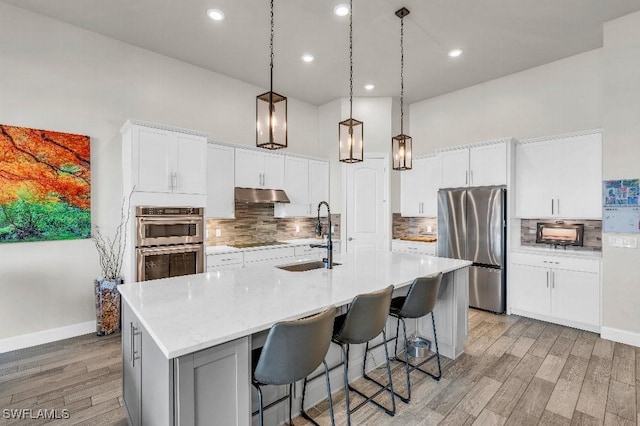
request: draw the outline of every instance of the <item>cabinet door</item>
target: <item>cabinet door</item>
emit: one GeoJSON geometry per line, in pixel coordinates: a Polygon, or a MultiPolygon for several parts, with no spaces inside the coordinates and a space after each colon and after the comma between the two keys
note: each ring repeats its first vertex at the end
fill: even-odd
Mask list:
{"type": "Polygon", "coordinates": [[[424,167],[425,163],[422,159],[413,161],[413,169],[401,172],[401,215],[405,217],[416,217],[422,215],[423,205],[423,189],[425,184],[424,179],[425,172],[424,167]]]}
{"type": "Polygon", "coordinates": [[[468,169],[469,159],[469,149],[464,149],[443,152],[438,154],[441,162],[441,188],[452,188],[465,187],[469,185],[469,173],[468,169]]]}
{"type": "Polygon", "coordinates": [[[435,156],[419,160],[423,169],[423,179],[422,186],[423,190],[422,201],[422,216],[429,217],[437,217],[437,197],[440,186],[440,181],[441,177],[440,170],[440,163],[435,156]]]}
{"type": "MultiPolygon", "coordinates": [[[[323,161],[309,160],[309,201],[311,205],[310,216],[315,218],[317,215],[317,207],[320,202],[323,201],[329,202],[329,189],[330,181],[329,162],[323,161]]],[[[326,211],[322,208],[322,215],[326,217],[326,211]]]]}
{"type": "Polygon", "coordinates": [[[602,219],[602,197],[601,193],[602,179],[602,159],[601,134],[595,134],[573,137],[562,140],[561,148],[561,189],[556,206],[557,213],[560,217],[573,218],[585,218],[602,219]]]}
{"type": "Polygon", "coordinates": [[[205,138],[194,136],[177,134],[176,137],[176,157],[175,180],[173,192],[177,193],[192,194],[206,194],[207,174],[207,143],[205,138]]]}
{"type": "Polygon", "coordinates": [[[539,218],[552,217],[556,214],[555,201],[558,197],[558,190],[560,183],[560,144],[556,141],[538,142],[517,145],[516,158],[516,216],[523,218],[539,218]]]}
{"type": "Polygon", "coordinates": [[[134,349],[138,347],[139,343],[139,336],[133,334],[139,330],[139,325],[136,317],[135,317],[127,304],[122,302],[122,354],[123,376],[123,398],[125,407],[130,423],[134,426],[141,425],[141,371],[140,360],[134,360],[134,349]]]}
{"type": "Polygon", "coordinates": [[[470,148],[469,157],[469,186],[507,185],[507,145],[504,143],[497,143],[497,144],[474,147],[470,148]]]}
{"type": "Polygon", "coordinates": [[[285,180],[284,176],[285,166],[284,156],[276,154],[264,154],[263,188],[270,189],[283,189],[285,180]]]}
{"type": "Polygon", "coordinates": [[[511,307],[514,309],[545,315],[551,315],[551,310],[550,291],[549,284],[551,271],[547,268],[543,268],[517,264],[511,264],[509,290],[511,293],[511,307]]]}
{"type": "Polygon", "coordinates": [[[134,131],[134,151],[135,159],[133,163],[134,173],[135,178],[133,182],[136,191],[145,192],[171,192],[172,188],[172,174],[175,161],[175,136],[170,132],[157,129],[147,128],[136,128],[134,131]]]}
{"type": "Polygon", "coordinates": [[[599,274],[595,273],[564,270],[554,270],[551,281],[552,285],[552,313],[556,317],[572,321],[580,322],[596,326],[600,326],[600,307],[599,274]]]}
{"type": "Polygon", "coordinates": [[[143,391],[141,394],[141,421],[142,425],[168,426],[173,424],[173,372],[170,362],[153,340],[144,327],[141,327],[140,342],[140,348],[141,388],[143,391]]]}
{"type": "Polygon", "coordinates": [[[305,217],[310,215],[311,209],[309,198],[309,160],[293,157],[285,157],[285,171],[286,183],[283,188],[290,199],[290,204],[276,204],[274,212],[277,217],[305,217]]]}
{"type": "Polygon", "coordinates": [[[235,218],[234,172],[234,148],[218,145],[209,145],[207,151],[207,200],[206,217],[215,218],[235,218]]]}
{"type": "Polygon", "coordinates": [[[262,188],[262,176],[264,168],[264,154],[256,151],[240,149],[235,149],[235,187],[254,188],[262,188]]]}

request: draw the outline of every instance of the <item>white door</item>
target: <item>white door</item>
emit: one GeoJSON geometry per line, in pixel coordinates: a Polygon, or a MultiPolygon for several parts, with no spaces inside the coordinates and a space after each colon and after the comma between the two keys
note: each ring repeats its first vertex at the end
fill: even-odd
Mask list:
{"type": "Polygon", "coordinates": [[[205,138],[201,137],[185,135],[177,135],[176,145],[177,149],[176,156],[176,165],[174,185],[175,185],[173,192],[189,194],[206,194],[207,174],[207,142],[205,138]]]}
{"type": "Polygon", "coordinates": [[[550,287],[551,273],[550,269],[517,264],[512,264],[511,268],[509,288],[511,292],[511,305],[512,309],[545,315],[551,315],[550,287]]]}
{"type": "Polygon", "coordinates": [[[264,154],[264,165],[262,183],[262,187],[268,189],[284,189],[285,173],[285,156],[278,154],[264,154]]]}
{"type": "Polygon", "coordinates": [[[261,188],[263,179],[262,180],[264,165],[264,157],[262,153],[256,151],[240,149],[236,149],[235,154],[235,187],[254,188],[261,188]]]}
{"type": "Polygon", "coordinates": [[[601,134],[595,134],[573,137],[562,140],[561,157],[561,193],[556,205],[557,213],[560,217],[573,218],[588,218],[601,219],[602,213],[601,183],[602,179],[602,161],[601,134]]]}
{"type": "Polygon", "coordinates": [[[134,166],[134,170],[137,166],[136,180],[133,182],[136,191],[145,192],[171,192],[173,186],[172,179],[172,175],[175,159],[175,136],[170,132],[157,129],[139,128],[135,131],[138,137],[134,137],[134,147],[136,159],[134,166]]]}
{"type": "Polygon", "coordinates": [[[480,186],[503,185],[507,185],[507,147],[505,143],[499,143],[495,144],[479,146],[470,148],[469,157],[469,186],[480,186]]]}
{"type": "Polygon", "coordinates": [[[208,170],[207,179],[207,200],[206,217],[215,218],[234,218],[235,214],[234,171],[234,148],[225,146],[215,145],[209,145],[207,163],[208,170]]]}
{"type": "MultiPolygon", "coordinates": [[[[310,214],[311,217],[317,217],[317,206],[321,201],[325,201],[329,202],[329,162],[323,161],[309,160],[309,201],[311,205],[310,214]]],[[[321,214],[326,217],[326,210],[322,208],[321,214]]]]}
{"type": "Polygon", "coordinates": [[[387,250],[388,234],[388,221],[386,211],[386,201],[385,197],[386,189],[384,184],[387,164],[387,160],[382,158],[369,158],[360,163],[345,165],[346,171],[346,199],[345,203],[346,219],[346,252],[355,252],[373,250],[387,250]]]}
{"type": "Polygon", "coordinates": [[[600,325],[599,280],[599,274],[595,273],[564,270],[554,270],[551,281],[552,289],[552,314],[556,317],[598,326],[600,325]]]}
{"type": "Polygon", "coordinates": [[[560,182],[560,144],[556,141],[536,142],[517,145],[516,158],[516,216],[523,218],[547,218],[557,215],[555,206],[560,182]]]}
{"type": "Polygon", "coordinates": [[[469,184],[469,173],[468,169],[469,163],[469,149],[465,148],[451,151],[446,151],[438,154],[441,164],[441,188],[450,188],[467,187],[469,184]]]}

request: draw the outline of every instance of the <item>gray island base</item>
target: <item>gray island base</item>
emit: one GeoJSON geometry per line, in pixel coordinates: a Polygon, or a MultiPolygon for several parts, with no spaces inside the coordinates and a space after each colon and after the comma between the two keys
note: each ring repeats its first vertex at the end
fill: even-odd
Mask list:
{"type": "MultiPolygon", "coordinates": [[[[343,264],[330,270],[320,269],[303,272],[288,272],[272,266],[250,267],[118,286],[123,302],[123,397],[131,425],[252,425],[253,392],[250,385],[251,349],[262,346],[269,328],[278,321],[301,318],[319,312],[332,305],[344,308],[356,295],[379,290],[393,283],[396,295],[405,294],[414,278],[443,272],[443,280],[434,312],[441,355],[454,359],[462,353],[467,334],[468,288],[468,261],[390,252],[365,252],[340,256],[335,260],[343,264]]],[[[308,385],[306,405],[310,406],[326,398],[324,383],[318,380],[308,385]]],[[[352,380],[361,373],[364,348],[355,346],[351,352],[352,380]]],[[[266,412],[265,424],[278,424],[286,418],[286,403],[266,412]]],[[[367,360],[367,370],[383,363],[383,348],[379,347],[367,360]]],[[[418,334],[431,339],[430,321],[429,317],[418,320],[418,334]]],[[[332,392],[343,388],[341,369],[336,369],[331,376],[332,392]]],[[[340,361],[339,349],[331,348],[326,359],[330,366],[340,361]]],[[[284,389],[275,387],[265,397],[266,402],[284,393],[284,389]]],[[[299,409],[301,386],[295,386],[294,413],[299,409]]],[[[395,319],[387,322],[388,336],[395,335],[395,319]]],[[[408,321],[408,333],[413,332],[414,322],[408,321]]]]}

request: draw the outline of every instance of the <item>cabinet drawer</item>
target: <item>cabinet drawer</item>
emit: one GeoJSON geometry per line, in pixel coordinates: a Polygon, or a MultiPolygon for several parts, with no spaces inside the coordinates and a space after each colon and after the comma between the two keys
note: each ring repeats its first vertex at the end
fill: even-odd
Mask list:
{"type": "Polygon", "coordinates": [[[511,263],[525,265],[577,271],[585,272],[600,273],[600,259],[593,259],[559,256],[543,255],[513,252],[515,253],[511,253],[511,263]]]}
{"type": "Polygon", "coordinates": [[[243,261],[243,253],[240,252],[236,253],[225,253],[221,254],[207,255],[207,269],[214,268],[218,268],[223,266],[232,265],[242,265],[243,261]]]}
{"type": "Polygon", "coordinates": [[[244,259],[245,263],[274,259],[290,257],[295,257],[295,252],[294,247],[284,247],[280,248],[276,248],[259,250],[246,251],[244,254],[244,259]]]}
{"type": "Polygon", "coordinates": [[[425,243],[415,242],[397,241],[393,240],[392,243],[392,251],[396,252],[409,253],[421,254],[432,255],[436,255],[436,243],[425,243]]]}
{"type": "Polygon", "coordinates": [[[294,251],[295,255],[296,256],[322,255],[324,253],[326,253],[326,249],[320,248],[313,248],[307,245],[303,246],[298,246],[294,247],[294,251]]]}

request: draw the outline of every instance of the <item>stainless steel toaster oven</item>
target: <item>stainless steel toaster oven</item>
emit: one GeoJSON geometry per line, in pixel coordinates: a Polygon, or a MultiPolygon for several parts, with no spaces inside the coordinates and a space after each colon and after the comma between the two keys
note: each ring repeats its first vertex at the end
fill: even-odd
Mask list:
{"type": "Polygon", "coordinates": [[[562,222],[547,223],[538,221],[537,226],[536,243],[564,246],[583,246],[584,230],[584,224],[570,224],[562,222]]]}

